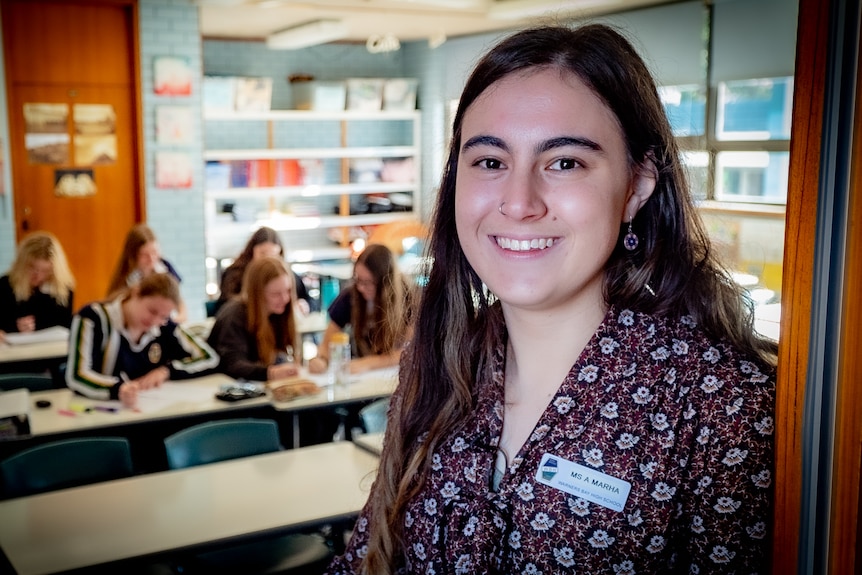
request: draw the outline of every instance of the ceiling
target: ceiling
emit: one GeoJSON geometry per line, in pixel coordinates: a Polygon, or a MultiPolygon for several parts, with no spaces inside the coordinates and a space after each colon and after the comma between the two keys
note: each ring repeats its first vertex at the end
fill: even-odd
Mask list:
{"type": "Polygon", "coordinates": [[[323,19],[341,21],[346,35],[341,41],[369,43],[393,34],[400,42],[428,40],[432,47],[448,38],[465,35],[509,29],[557,17],[587,16],[615,12],[671,2],[675,0],[195,0],[200,7],[201,33],[206,38],[261,40],[278,31],[323,19]]]}

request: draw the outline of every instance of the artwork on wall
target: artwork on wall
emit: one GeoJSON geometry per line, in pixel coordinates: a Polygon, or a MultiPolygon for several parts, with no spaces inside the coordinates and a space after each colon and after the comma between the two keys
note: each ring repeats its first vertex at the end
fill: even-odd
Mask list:
{"type": "Polygon", "coordinates": [[[193,129],[193,117],[192,108],[187,106],[158,106],[156,109],[156,143],[163,144],[186,145],[193,143],[192,135],[193,129]]]}
{"type": "Polygon", "coordinates": [[[236,81],[235,106],[237,111],[250,112],[269,111],[271,106],[272,84],[272,78],[254,77],[238,77],[236,81]]]}
{"type": "Polygon", "coordinates": [[[67,104],[47,103],[24,103],[23,108],[25,127],[25,146],[29,163],[34,164],[68,164],[70,159],[70,139],[68,127],[69,108],[67,104]]]}
{"type": "Polygon", "coordinates": [[[191,155],[190,153],[181,151],[160,151],[156,153],[156,161],[155,165],[156,175],[156,186],[159,188],[191,188],[192,184],[193,166],[191,155]]]}
{"type": "Polygon", "coordinates": [[[106,104],[74,104],[73,109],[74,135],[74,165],[78,166],[101,165],[112,164],[117,161],[116,113],[113,106],[106,104]]]}
{"type": "Polygon", "coordinates": [[[191,94],[192,82],[192,69],[188,58],[173,56],[156,56],[154,60],[154,94],[165,96],[187,96],[191,94]]]}
{"type": "Polygon", "coordinates": [[[86,197],[95,195],[96,189],[94,174],[92,169],[59,169],[55,170],[54,181],[54,192],[57,197],[86,197]]]}

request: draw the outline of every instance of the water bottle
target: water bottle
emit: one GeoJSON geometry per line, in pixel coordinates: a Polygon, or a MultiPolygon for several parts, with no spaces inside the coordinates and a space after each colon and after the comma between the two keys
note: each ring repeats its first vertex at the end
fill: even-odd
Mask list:
{"type": "Polygon", "coordinates": [[[349,365],[351,358],[351,353],[349,335],[344,332],[338,332],[333,335],[329,344],[329,383],[336,388],[346,388],[349,382],[349,365]]]}

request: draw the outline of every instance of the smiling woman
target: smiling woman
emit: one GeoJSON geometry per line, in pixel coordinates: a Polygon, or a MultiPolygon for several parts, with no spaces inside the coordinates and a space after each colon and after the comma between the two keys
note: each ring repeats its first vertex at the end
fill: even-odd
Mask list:
{"type": "Polygon", "coordinates": [[[713,256],[690,196],[672,131],[648,69],[627,39],[607,25],[587,25],[579,28],[541,27],[515,33],[490,50],[469,76],[455,116],[451,145],[433,221],[429,252],[432,264],[414,324],[415,334],[401,361],[400,384],[393,397],[377,482],[345,554],[334,561],[330,573],[564,573],[767,573],[773,457],[774,345],[757,337],[743,293],[713,256]]]}

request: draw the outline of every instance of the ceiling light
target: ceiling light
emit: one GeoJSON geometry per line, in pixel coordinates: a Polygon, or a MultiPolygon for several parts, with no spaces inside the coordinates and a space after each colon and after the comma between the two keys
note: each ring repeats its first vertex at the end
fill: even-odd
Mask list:
{"type": "Polygon", "coordinates": [[[342,20],[328,19],[322,19],[309,22],[274,33],[267,37],[266,43],[268,48],[278,50],[278,49],[293,50],[326,43],[345,38],[349,30],[342,20]]]}
{"type": "Polygon", "coordinates": [[[579,0],[575,1],[569,0],[496,0],[491,3],[486,15],[491,19],[512,20],[517,20],[548,15],[556,15],[575,12],[600,6],[604,8],[621,2],[621,0],[579,0]]]}
{"type": "Polygon", "coordinates": [[[400,50],[400,42],[398,38],[390,33],[383,35],[374,35],[368,38],[366,44],[366,48],[369,53],[380,53],[400,50]]]}

